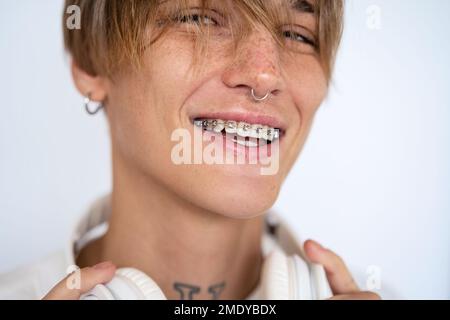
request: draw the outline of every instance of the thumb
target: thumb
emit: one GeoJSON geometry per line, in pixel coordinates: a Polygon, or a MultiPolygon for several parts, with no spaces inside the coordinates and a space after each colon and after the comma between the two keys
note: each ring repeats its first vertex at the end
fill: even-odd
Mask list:
{"type": "Polygon", "coordinates": [[[308,258],[314,263],[323,265],[331,288],[334,294],[347,294],[360,291],[351,274],[341,257],[340,257],[332,251],[323,247],[318,242],[311,240],[307,240],[304,245],[305,252],[308,258]]]}
{"type": "Polygon", "coordinates": [[[61,281],[42,299],[45,300],[78,300],[81,296],[81,295],[86,293],[93,289],[96,285],[109,282],[114,276],[116,268],[111,262],[104,262],[91,267],[87,267],[72,273],[61,281]]]}

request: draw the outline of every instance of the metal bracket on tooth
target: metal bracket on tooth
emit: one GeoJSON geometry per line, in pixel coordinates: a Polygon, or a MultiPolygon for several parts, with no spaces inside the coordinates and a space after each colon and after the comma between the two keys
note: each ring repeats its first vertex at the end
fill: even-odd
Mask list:
{"type": "MultiPolygon", "coordinates": [[[[200,128],[204,128],[208,127],[209,124],[208,120],[194,120],[194,125],[200,128]]],[[[280,137],[280,130],[278,129],[274,129],[273,135],[273,139],[279,139],[280,137]]],[[[232,122],[225,122],[226,126],[227,124],[229,128],[231,123],[232,125],[232,122]]]]}
{"type": "Polygon", "coordinates": [[[194,120],[194,125],[201,128],[203,127],[203,120],[194,120]]]}
{"type": "Polygon", "coordinates": [[[274,129],[273,137],[274,139],[278,139],[280,136],[280,132],[277,128],[275,131],[274,129]]]}

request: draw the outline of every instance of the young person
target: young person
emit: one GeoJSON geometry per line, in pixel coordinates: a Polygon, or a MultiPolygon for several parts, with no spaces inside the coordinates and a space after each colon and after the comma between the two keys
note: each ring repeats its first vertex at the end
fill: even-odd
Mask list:
{"type": "MultiPolygon", "coordinates": [[[[85,98],[85,107],[89,113],[103,111],[109,124],[112,154],[113,182],[111,195],[98,201],[75,231],[66,251],[8,276],[1,292],[19,298],[78,299],[96,286],[111,281],[117,268],[132,267],[151,277],[168,299],[242,299],[258,297],[265,257],[262,247],[267,225],[267,213],[277,198],[281,186],[301,151],[310,130],[316,112],[326,96],[342,31],[343,5],[342,0],[270,0],[264,1],[242,0],[169,0],[163,1],[67,0],[65,8],[79,8],[80,28],[68,28],[67,19],[72,18],[64,11],[64,44],[72,59],[72,74],[77,89],[85,98]],[[235,158],[242,155],[243,163],[210,163],[204,159],[180,162],[177,156],[189,160],[199,146],[203,151],[212,144],[219,151],[228,151],[235,158]],[[70,289],[66,278],[62,280],[71,262],[80,267],[81,285],[70,289]],[[269,174],[263,174],[263,161],[276,156],[277,164],[269,174]],[[174,139],[184,133],[193,139],[184,143],[182,152],[174,139]],[[108,223],[105,232],[90,232],[102,222],[108,223]],[[193,138],[199,127],[204,140],[196,143],[193,138]]],[[[315,241],[306,241],[304,245],[305,259],[323,265],[335,299],[378,299],[375,293],[360,291],[341,258],[315,241]]]]}

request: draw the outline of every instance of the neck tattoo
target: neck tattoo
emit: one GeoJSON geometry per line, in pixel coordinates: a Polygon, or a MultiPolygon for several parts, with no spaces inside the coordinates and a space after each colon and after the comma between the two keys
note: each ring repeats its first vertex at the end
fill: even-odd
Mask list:
{"type": "MultiPolygon", "coordinates": [[[[194,300],[194,295],[201,293],[201,287],[189,284],[179,282],[175,282],[173,286],[175,290],[180,294],[180,300],[194,300]]],[[[212,299],[215,300],[219,299],[220,295],[223,291],[225,287],[225,282],[222,282],[209,286],[206,291],[210,294],[212,299]]]]}

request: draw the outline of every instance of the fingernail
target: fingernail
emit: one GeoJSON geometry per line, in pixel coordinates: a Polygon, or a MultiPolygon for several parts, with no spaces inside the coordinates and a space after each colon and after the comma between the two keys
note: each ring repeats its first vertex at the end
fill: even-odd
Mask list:
{"type": "Polygon", "coordinates": [[[317,248],[322,249],[323,249],[323,246],[318,242],[314,240],[310,240],[316,245],[317,248]]]}
{"type": "Polygon", "coordinates": [[[107,262],[104,262],[97,264],[94,266],[93,265],[93,269],[99,270],[102,269],[106,269],[111,268],[113,264],[109,261],[105,261],[107,262]]]}

